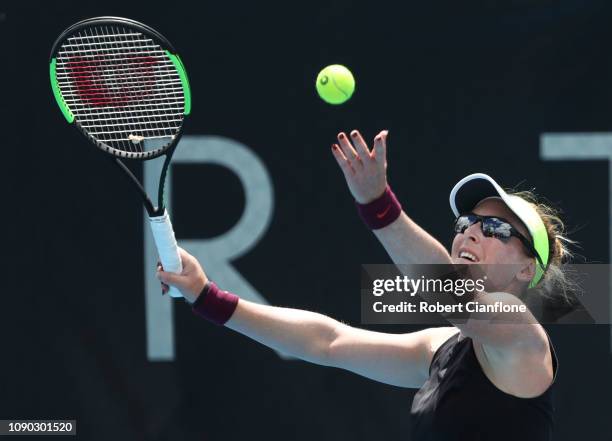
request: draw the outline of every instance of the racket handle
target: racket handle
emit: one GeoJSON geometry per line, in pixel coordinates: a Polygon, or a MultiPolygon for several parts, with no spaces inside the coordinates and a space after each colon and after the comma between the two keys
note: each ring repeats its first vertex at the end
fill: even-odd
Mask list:
{"type": "MultiPolygon", "coordinates": [[[[178,246],[170,219],[165,209],[162,216],[149,217],[151,228],[156,246],[164,271],[178,273],[182,273],[182,264],[178,250],[178,246]]],[[[183,297],[177,288],[171,286],[168,292],[171,297],[183,297]]]]}

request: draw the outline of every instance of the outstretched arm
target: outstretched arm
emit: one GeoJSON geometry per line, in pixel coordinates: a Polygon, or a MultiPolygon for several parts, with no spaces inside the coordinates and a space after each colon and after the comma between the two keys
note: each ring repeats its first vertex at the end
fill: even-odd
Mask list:
{"type": "Polygon", "coordinates": [[[428,377],[428,371],[433,353],[432,346],[444,335],[450,336],[449,330],[459,331],[455,328],[433,328],[406,334],[392,334],[375,332],[352,327],[320,314],[301,310],[268,306],[240,300],[236,310],[226,326],[271,348],[312,363],[344,369],[380,382],[401,387],[414,388],[420,387],[428,377]]]}
{"type": "MultiPolygon", "coordinates": [[[[338,136],[338,144],[332,145],[332,151],[343,173],[350,191],[356,201],[360,204],[366,204],[380,197],[387,187],[386,171],[387,167],[386,152],[388,131],[382,131],[375,138],[372,150],[370,150],[358,130],[353,130],[349,136],[342,132],[338,136]]],[[[394,263],[398,264],[425,263],[450,263],[450,257],[443,245],[412,220],[403,211],[398,218],[390,224],[373,232],[384,247],[394,263]]]]}
{"type": "MultiPolygon", "coordinates": [[[[388,334],[353,328],[324,315],[308,311],[257,304],[241,299],[225,326],[280,352],[317,364],[345,369],[374,380],[401,387],[420,387],[427,377],[430,361],[436,347],[457,330],[453,328],[434,328],[407,334],[388,334]]],[[[158,268],[158,278],[165,284],[172,284],[180,290],[188,301],[195,302],[208,281],[207,277],[197,260],[181,248],[180,252],[184,270],[181,274],[167,273],[158,268]]]]}

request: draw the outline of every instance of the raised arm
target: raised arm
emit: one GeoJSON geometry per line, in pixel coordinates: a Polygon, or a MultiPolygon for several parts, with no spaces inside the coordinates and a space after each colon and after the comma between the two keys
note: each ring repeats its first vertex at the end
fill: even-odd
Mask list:
{"type": "MultiPolygon", "coordinates": [[[[280,352],[317,364],[341,368],[380,382],[402,387],[420,387],[428,376],[429,366],[434,349],[457,330],[453,328],[434,328],[407,334],[386,334],[350,327],[322,314],[301,310],[263,305],[240,299],[225,326],[280,352]]],[[[175,285],[191,303],[196,301],[208,280],[197,259],[180,249],[184,270],[178,275],[158,270],[158,277],[163,283],[175,285]]]]}
{"type": "Polygon", "coordinates": [[[449,254],[442,244],[416,223],[403,211],[399,217],[392,223],[387,226],[377,230],[373,230],[374,234],[383,246],[395,264],[447,264],[451,263],[449,254]]]}
{"type": "MultiPolygon", "coordinates": [[[[338,143],[332,145],[332,152],[343,173],[350,191],[356,202],[363,205],[379,199],[387,189],[387,167],[386,152],[388,131],[382,131],[376,136],[371,151],[358,130],[353,130],[349,136],[342,132],[338,134],[338,143]]],[[[509,316],[497,314],[490,319],[459,321],[453,323],[465,335],[504,354],[511,354],[510,358],[517,359],[516,353],[539,356],[548,346],[546,335],[530,313],[526,312],[509,316]]],[[[395,264],[452,264],[451,256],[442,244],[413,221],[402,211],[398,218],[382,228],[374,229],[374,233],[384,247],[395,264]]],[[[508,304],[520,302],[515,296],[503,293],[494,293],[478,298],[481,304],[494,304],[496,300],[508,304]]]]}
{"type": "MultiPolygon", "coordinates": [[[[387,186],[386,172],[387,168],[386,151],[388,131],[382,131],[374,138],[374,145],[371,151],[358,131],[353,130],[349,136],[342,132],[338,136],[338,144],[332,145],[332,151],[343,173],[350,191],[356,201],[360,204],[366,204],[380,197],[384,192],[387,186]]],[[[402,212],[400,216],[392,223],[382,228],[373,231],[395,264],[426,263],[450,263],[450,257],[444,246],[411,219],[406,213],[402,212]]]]}

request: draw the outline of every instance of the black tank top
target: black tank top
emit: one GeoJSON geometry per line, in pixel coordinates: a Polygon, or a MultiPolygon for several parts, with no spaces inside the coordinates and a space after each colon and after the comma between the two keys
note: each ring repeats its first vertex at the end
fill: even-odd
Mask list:
{"type": "MultiPolygon", "coordinates": [[[[412,441],[476,441],[480,440],[547,441],[552,439],[553,419],[552,384],[541,396],[527,399],[514,396],[501,391],[486,377],[475,354],[471,338],[463,338],[457,333],[444,342],[438,349],[432,359],[429,378],[415,396],[411,409],[412,421],[412,441]]],[[[557,360],[552,344],[549,339],[553,363],[553,376],[556,376],[557,360]]]]}

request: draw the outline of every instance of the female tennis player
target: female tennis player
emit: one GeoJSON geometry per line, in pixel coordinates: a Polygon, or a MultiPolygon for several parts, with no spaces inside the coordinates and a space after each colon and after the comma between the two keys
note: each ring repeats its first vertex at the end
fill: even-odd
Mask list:
{"type": "MultiPolygon", "coordinates": [[[[209,279],[195,258],[181,249],[184,271],[179,275],[157,270],[164,289],[175,285],[191,303],[196,314],[241,333],[273,349],[313,363],[345,369],[380,382],[407,388],[419,388],[412,405],[413,440],[551,440],[553,427],[553,408],[551,392],[557,366],[556,357],[548,335],[527,309],[521,323],[503,324],[475,320],[403,334],[379,333],[352,327],[318,313],[251,303],[219,288],[209,279]]],[[[363,220],[373,231],[395,263],[493,264],[505,270],[496,275],[499,291],[482,297],[481,302],[521,303],[520,296],[528,287],[563,281],[560,264],[569,256],[561,222],[551,209],[522,194],[508,194],[488,175],[474,174],[463,179],[451,190],[450,203],[456,217],[454,238],[450,252],[405,214],[388,185],[386,177],[386,130],[376,136],[371,150],[357,130],[349,135],[341,132],[331,150],[345,177],[363,220]]]]}

